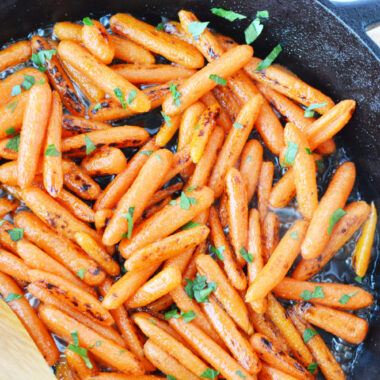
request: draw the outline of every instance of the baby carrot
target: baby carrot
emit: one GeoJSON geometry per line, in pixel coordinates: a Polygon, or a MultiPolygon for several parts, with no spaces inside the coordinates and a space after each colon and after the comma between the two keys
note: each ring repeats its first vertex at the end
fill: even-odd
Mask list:
{"type": "Polygon", "coordinates": [[[184,148],[174,154],[173,157],[172,161],[171,166],[165,177],[164,177],[162,181],[161,186],[165,186],[164,185],[178,174],[183,172],[186,169],[192,164],[192,161],[190,151],[190,146],[186,145],[184,148]]]}
{"type": "Polygon", "coordinates": [[[262,364],[262,368],[260,372],[260,380],[275,380],[279,379],[284,380],[295,380],[296,378],[277,369],[266,364],[262,364]]]}
{"type": "Polygon", "coordinates": [[[257,195],[258,209],[260,216],[260,221],[263,222],[268,212],[269,202],[269,198],[272,187],[274,172],[274,167],[273,163],[269,161],[266,161],[262,163],[259,176],[257,188],[257,195]]]}
{"type": "MultiPolygon", "coordinates": [[[[213,91],[210,91],[201,97],[201,100],[206,107],[208,107],[214,104],[219,105],[219,113],[216,119],[217,124],[223,128],[226,133],[232,128],[232,125],[231,120],[226,112],[221,106],[216,98],[213,93],[213,91]]],[[[218,85],[214,90],[219,87],[218,85]]],[[[220,86],[223,87],[225,86],[220,86]]]]}
{"type": "Polygon", "coordinates": [[[92,368],[88,368],[84,359],[78,354],[71,350],[67,348],[64,353],[68,363],[70,367],[74,372],[80,379],[93,376],[96,376],[99,372],[99,367],[93,359],[90,354],[87,353],[88,360],[91,362],[92,368]]]}
{"type": "Polygon", "coordinates": [[[156,144],[161,147],[165,146],[171,139],[174,135],[178,129],[181,121],[181,115],[176,115],[164,121],[158,132],[156,136],[156,144]]]}
{"type": "Polygon", "coordinates": [[[20,41],[10,45],[6,48],[0,51],[0,72],[10,67],[26,61],[31,57],[32,52],[31,45],[29,41],[20,41]]]}
{"type": "Polygon", "coordinates": [[[177,148],[177,151],[179,151],[185,147],[186,145],[190,143],[194,130],[201,115],[206,108],[202,102],[198,101],[188,107],[182,114],[179,129],[177,148]]]}
{"type": "Polygon", "coordinates": [[[239,102],[235,97],[229,87],[225,86],[217,86],[211,91],[221,106],[221,108],[225,111],[228,116],[229,120],[235,120],[239,112],[240,112],[241,106],[239,102]]]}
{"type": "Polygon", "coordinates": [[[7,214],[15,210],[20,204],[16,199],[0,198],[0,217],[4,217],[7,214]]]}
{"type": "Polygon", "coordinates": [[[30,280],[28,273],[29,267],[20,258],[5,250],[0,249],[0,271],[18,280],[29,282],[30,280]]]}
{"type": "Polygon", "coordinates": [[[138,64],[155,64],[155,56],[142,46],[134,42],[124,38],[115,35],[111,35],[111,39],[114,45],[115,49],[115,58],[119,59],[123,61],[138,64]]]}

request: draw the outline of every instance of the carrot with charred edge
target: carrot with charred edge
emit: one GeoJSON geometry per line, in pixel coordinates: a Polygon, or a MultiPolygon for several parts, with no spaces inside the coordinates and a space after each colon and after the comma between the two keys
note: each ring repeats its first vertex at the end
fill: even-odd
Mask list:
{"type": "Polygon", "coordinates": [[[122,106],[126,101],[128,104],[128,108],[136,112],[147,112],[150,108],[150,102],[146,95],[136,87],[129,82],[123,77],[115,72],[110,68],[99,61],[86,50],[78,44],[74,42],[66,40],[61,42],[58,47],[58,52],[61,57],[71,65],[85,75],[89,79],[93,81],[95,85],[104,91],[116,101],[120,101],[118,94],[123,99],[122,106]],[[133,100],[128,98],[132,98],[129,94],[133,91],[134,96],[133,100]],[[121,91],[116,91],[118,95],[113,90],[118,89],[121,91]]]}
{"type": "Polygon", "coordinates": [[[263,148],[259,141],[252,139],[247,142],[242,152],[240,164],[240,172],[243,179],[245,183],[247,191],[247,197],[249,203],[255,192],[257,184],[259,179],[263,157],[263,148]]]}
{"type": "Polygon", "coordinates": [[[48,290],[51,294],[56,296],[64,302],[69,304],[78,310],[90,317],[105,325],[110,326],[114,323],[114,321],[109,311],[104,308],[96,298],[87,292],[63,278],[54,274],[39,270],[32,269],[27,271],[30,278],[30,282],[48,290]]]}
{"type": "Polygon", "coordinates": [[[253,57],[250,61],[244,68],[247,73],[255,80],[268,85],[270,87],[292,99],[306,106],[307,107],[313,104],[327,103],[328,104],[318,108],[315,110],[323,115],[325,113],[335,105],[332,99],[322,93],[304,82],[298,78],[273,65],[260,71],[256,71],[257,65],[262,61],[259,58],[253,57]]]}
{"type": "Polygon", "coordinates": [[[97,357],[101,358],[103,361],[122,372],[126,373],[143,374],[144,370],[139,361],[132,353],[110,340],[101,336],[95,331],[70,317],[53,307],[43,305],[39,307],[39,313],[42,320],[52,332],[61,337],[66,341],[71,342],[71,333],[76,329],[80,347],[86,348],[90,352],[97,357]],[[101,345],[93,344],[98,340],[102,341],[101,345]]]}
{"type": "Polygon", "coordinates": [[[194,74],[196,72],[195,70],[179,66],[164,64],[150,64],[146,65],[142,64],[117,64],[111,66],[112,69],[120,74],[132,83],[165,83],[171,81],[187,78],[194,74]]]}
{"type": "Polygon", "coordinates": [[[315,378],[300,364],[294,359],[280,349],[267,337],[259,333],[253,334],[250,339],[250,342],[253,348],[257,353],[261,360],[269,365],[294,377],[301,380],[309,379],[311,380],[315,378]]]}
{"type": "Polygon", "coordinates": [[[84,155],[86,152],[86,137],[98,148],[108,145],[115,147],[127,147],[140,146],[148,139],[149,135],[143,128],[132,126],[122,126],[118,127],[114,127],[110,129],[93,131],[86,134],[81,134],[63,139],[62,144],[62,152],[73,155],[84,155]]]}
{"type": "Polygon", "coordinates": [[[189,43],[189,44],[193,44],[193,42],[192,38],[187,35],[179,22],[175,21],[165,21],[167,22],[163,22],[164,30],[165,32],[178,38],[189,43]]]}
{"type": "Polygon", "coordinates": [[[54,274],[63,278],[86,291],[94,296],[97,296],[96,291],[92,288],[83,283],[78,277],[73,274],[61,264],[47,254],[43,251],[31,243],[24,239],[22,239],[17,242],[17,253],[19,257],[23,259],[25,263],[29,268],[34,269],[42,270],[54,274]]]}
{"type": "Polygon", "coordinates": [[[76,232],[74,235],[74,239],[77,244],[93,259],[103,268],[105,272],[114,277],[120,275],[120,269],[119,264],[112,260],[112,259],[103,246],[102,246],[94,239],[85,232],[76,232]]]}
{"type": "Polygon", "coordinates": [[[53,339],[42,322],[38,317],[35,311],[24,296],[23,292],[12,278],[0,272],[0,293],[5,301],[10,295],[15,294],[21,296],[21,298],[16,298],[6,302],[20,320],[23,325],[26,329],[49,365],[51,366],[55,364],[59,357],[59,352],[53,339]]]}
{"type": "Polygon", "coordinates": [[[291,353],[290,352],[290,348],[288,344],[284,338],[266,315],[267,314],[260,314],[255,312],[251,312],[250,315],[255,331],[261,334],[266,337],[278,347],[282,351],[287,354],[291,353]]]}
{"type": "Polygon", "coordinates": [[[313,293],[316,287],[318,287],[322,289],[323,296],[308,299],[308,302],[315,303],[331,307],[349,310],[356,310],[370,306],[373,302],[373,296],[366,291],[356,286],[334,283],[313,282],[296,280],[291,278],[285,277],[273,290],[277,296],[284,299],[301,301],[304,299],[302,295],[303,292],[308,292],[313,293]],[[343,295],[354,294],[346,303],[339,302],[343,295]]]}
{"type": "Polygon", "coordinates": [[[314,362],[313,357],[294,325],[292,323],[286,311],[283,307],[270,292],[268,295],[268,307],[266,313],[288,343],[291,349],[291,351],[296,360],[297,360],[303,365],[307,368],[311,364],[314,362]]]}
{"type": "Polygon", "coordinates": [[[225,235],[219,218],[218,213],[215,207],[210,207],[209,223],[211,231],[211,239],[216,249],[220,249],[224,248],[222,254],[223,260],[218,261],[222,266],[229,280],[234,287],[239,290],[244,290],[247,286],[247,280],[245,275],[241,268],[237,263],[234,255],[231,249],[228,241],[225,235]]]}
{"type": "MultiPolygon", "coordinates": [[[[216,119],[217,124],[221,126],[224,130],[226,133],[232,128],[232,124],[230,119],[228,115],[224,109],[221,106],[215,96],[214,96],[212,90],[201,97],[201,100],[206,107],[210,107],[211,105],[215,104],[219,105],[219,113],[216,119]]],[[[214,88],[214,90],[219,87],[224,87],[222,86],[218,86],[214,88]]]]}
{"type": "Polygon", "coordinates": [[[222,110],[227,114],[231,124],[231,120],[235,120],[241,108],[239,101],[235,97],[229,87],[225,86],[217,86],[211,91],[221,106],[222,110]]]}
{"type": "Polygon", "coordinates": [[[24,230],[25,237],[66,267],[71,270],[72,273],[76,274],[80,271],[85,270],[83,280],[87,284],[94,286],[98,285],[104,281],[105,273],[100,268],[98,264],[88,257],[68,239],[56,233],[31,212],[22,211],[15,214],[14,219],[16,226],[24,230]]]}
{"type": "Polygon", "coordinates": [[[143,166],[151,154],[158,149],[154,139],[149,139],[146,143],[133,157],[128,163],[126,169],[115,177],[106,187],[97,199],[94,205],[94,210],[97,211],[103,209],[112,209],[128,189],[135,179],[143,166]]]}
{"type": "Polygon", "coordinates": [[[362,234],[357,242],[354,253],[352,259],[352,265],[356,274],[361,277],[365,275],[369,264],[375,233],[376,229],[377,217],[377,211],[374,202],[371,202],[371,213],[368,220],[364,225],[362,230],[362,234]]]}
{"type": "Polygon", "coordinates": [[[269,366],[263,363],[262,365],[262,369],[260,372],[259,376],[259,380],[296,380],[296,378],[277,369],[269,366]]]}
{"type": "Polygon", "coordinates": [[[228,222],[227,203],[227,196],[225,192],[223,192],[219,200],[219,210],[218,208],[220,220],[223,228],[225,228],[228,226],[228,222]]]}
{"type": "Polygon", "coordinates": [[[193,104],[186,109],[182,114],[179,130],[177,148],[178,152],[191,142],[191,140],[194,130],[201,115],[205,109],[204,103],[198,101],[193,104]]]}
{"type": "Polygon", "coordinates": [[[97,58],[102,62],[107,65],[111,63],[115,55],[115,47],[111,38],[111,37],[105,28],[99,21],[95,20],[91,20],[93,25],[84,25],[81,30],[81,39],[85,47],[97,58]]]}
{"type": "Polygon", "coordinates": [[[31,57],[32,52],[31,45],[29,41],[20,41],[10,45],[6,48],[0,51],[0,72],[10,67],[26,61],[31,57]]]}
{"type": "MultiPolygon", "coordinates": [[[[47,69],[46,74],[55,90],[59,93],[63,103],[70,113],[79,116],[85,116],[85,106],[81,101],[70,79],[64,70],[56,54],[52,54],[50,59],[45,58],[43,65],[47,69]]],[[[31,43],[34,53],[38,54],[41,51],[50,50],[52,47],[47,40],[40,36],[34,35],[31,39],[31,43]]]]}
{"type": "Polygon", "coordinates": [[[181,272],[177,268],[171,267],[165,268],[151,279],[139,289],[137,291],[131,298],[127,300],[126,304],[128,308],[135,308],[145,306],[150,303],[168,293],[179,285],[180,285],[182,277],[181,276],[181,272]]]}
{"type": "MultiPolygon", "coordinates": [[[[157,324],[150,321],[149,314],[143,313],[136,313],[133,318],[134,322],[138,325],[141,330],[150,340],[172,356],[182,365],[196,375],[199,376],[207,370],[207,365],[190,351],[182,342],[178,340],[165,330],[163,329],[157,324]]],[[[155,322],[155,319],[150,319],[155,322]]]]}
{"type": "Polygon", "coordinates": [[[199,378],[196,376],[161,348],[150,339],[148,339],[144,346],[144,352],[148,360],[152,363],[161,371],[179,380],[195,380],[199,378]]]}
{"type": "MultiPolygon", "coordinates": [[[[10,141],[15,142],[18,146],[19,142],[19,135],[15,135],[15,139],[11,138],[4,139],[0,141],[0,157],[5,159],[8,160],[15,160],[15,162],[16,162],[18,154],[12,146],[12,148],[8,148],[9,144],[10,141]]],[[[14,183],[17,184],[17,181],[14,183]]]]}
{"type": "Polygon", "coordinates": [[[202,254],[197,257],[196,263],[199,274],[207,277],[207,282],[215,282],[217,286],[213,293],[218,300],[238,326],[249,335],[252,333],[253,329],[249,319],[247,308],[239,294],[230,284],[228,280],[216,262],[209,255],[202,254]]]}
{"type": "Polygon", "coordinates": [[[78,375],[80,379],[93,376],[96,376],[99,372],[99,368],[98,366],[90,354],[87,355],[88,359],[91,363],[92,367],[90,370],[81,356],[67,348],[64,353],[67,359],[67,361],[70,367],[74,372],[74,373],[78,375]]]}
{"type": "Polygon", "coordinates": [[[147,205],[147,207],[150,207],[166,199],[175,193],[183,188],[183,182],[179,182],[162,189],[157,191],[151,196],[147,205]]]}
{"type": "Polygon", "coordinates": [[[243,257],[243,253],[246,253],[248,238],[248,208],[247,191],[240,172],[236,168],[232,168],[226,173],[225,182],[225,189],[227,197],[227,210],[229,226],[229,233],[231,242],[237,261],[242,267],[245,266],[248,261],[243,257]]]}
{"type": "Polygon", "coordinates": [[[153,52],[161,55],[170,61],[174,62],[185,67],[194,69],[202,67],[204,62],[203,58],[199,52],[191,45],[167,34],[161,30],[156,30],[154,26],[150,25],[127,14],[118,13],[110,18],[110,26],[113,32],[129,38],[133,41],[153,52]]]}
{"type": "Polygon", "coordinates": [[[162,209],[172,201],[172,197],[169,196],[163,200],[157,203],[156,204],[146,208],[146,209],[144,212],[136,222],[136,224],[140,223],[143,220],[149,219],[149,218],[162,209]]]}
{"type": "MultiPolygon", "coordinates": [[[[251,209],[249,214],[248,227],[248,240],[247,247],[248,251],[252,256],[252,262],[249,262],[247,266],[247,271],[249,283],[250,285],[264,267],[261,233],[261,229],[258,210],[254,209],[251,209]]],[[[251,303],[250,304],[253,310],[258,313],[264,313],[267,308],[267,300],[268,299],[264,298],[251,303]]]]}
{"type": "Polygon", "coordinates": [[[192,248],[199,244],[207,238],[209,231],[208,227],[204,225],[201,225],[191,229],[179,232],[149,245],[139,250],[135,251],[131,257],[127,259],[124,265],[127,271],[140,270],[154,264],[163,262],[163,261],[176,256],[185,250],[192,248]]]}
{"type": "Polygon", "coordinates": [[[228,170],[232,167],[238,159],[252,129],[255,121],[260,111],[263,102],[263,98],[261,95],[257,95],[244,105],[239,114],[235,122],[236,127],[233,127],[230,131],[222,147],[213,169],[209,182],[210,187],[214,190],[216,198],[220,196],[223,190],[224,184],[224,178],[228,170]]]}
{"type": "Polygon", "coordinates": [[[181,113],[185,109],[199,99],[205,94],[214,88],[218,84],[208,77],[213,74],[223,78],[227,78],[244,66],[248,62],[252,55],[253,49],[247,45],[239,45],[224,54],[218,59],[210,63],[186,80],[183,84],[179,86],[178,90],[181,94],[180,101],[178,105],[173,104],[173,96],[169,95],[162,104],[163,111],[166,115],[171,116],[181,113]]]}
{"type": "Polygon", "coordinates": [[[308,303],[306,304],[300,304],[296,305],[296,311],[301,317],[311,324],[331,333],[352,344],[360,344],[365,339],[368,329],[368,322],[365,320],[347,312],[334,309],[325,306],[317,305],[312,305],[308,303]]]}
{"type": "Polygon", "coordinates": [[[49,121],[47,127],[45,147],[43,162],[43,177],[44,187],[51,196],[56,197],[63,187],[63,176],[61,150],[61,136],[62,114],[62,104],[58,92],[54,91],[52,94],[51,109],[49,121]]]}
{"type": "Polygon", "coordinates": [[[321,199],[317,208],[314,213],[301,248],[301,252],[304,259],[313,259],[319,256],[329,241],[331,233],[334,229],[334,222],[332,225],[331,216],[335,211],[344,207],[355,181],[356,175],[355,165],[351,162],[346,162],[340,165],[334,174],[324,195],[321,199]]]}
{"type": "Polygon", "coordinates": [[[273,162],[267,161],[262,163],[259,176],[257,190],[257,195],[258,209],[260,216],[260,220],[263,224],[263,222],[268,213],[269,202],[269,198],[272,187],[273,181],[274,171],[274,167],[273,162]]]}
{"type": "Polygon", "coordinates": [[[0,272],[6,273],[10,276],[14,277],[15,279],[24,281],[29,282],[30,280],[28,273],[29,267],[20,258],[5,250],[0,249],[0,272]]]}
{"type": "Polygon", "coordinates": [[[226,378],[234,380],[238,380],[242,378],[237,372],[242,373],[245,378],[251,380],[255,379],[255,376],[251,374],[236,361],[222,348],[216,343],[191,321],[187,323],[181,318],[176,319],[174,318],[169,318],[169,323],[186,341],[203,359],[209,363],[226,378]]]}
{"type": "Polygon", "coordinates": [[[179,197],[175,202],[175,204],[167,205],[163,209],[135,228],[131,239],[124,239],[120,244],[119,249],[124,258],[128,258],[134,251],[147,245],[159,239],[167,236],[191,220],[196,216],[206,209],[210,207],[214,199],[212,190],[207,187],[198,187],[185,196],[193,198],[194,199],[189,207],[181,207],[181,201],[179,197]]]}
{"type": "Polygon", "coordinates": [[[45,304],[55,307],[76,320],[81,323],[92,329],[102,336],[106,338],[111,340],[117,344],[125,347],[125,342],[121,336],[114,327],[106,326],[102,324],[97,321],[74,308],[67,303],[62,302],[57,296],[53,295],[46,289],[36,284],[30,283],[27,287],[28,292],[45,304]]]}
{"type": "Polygon", "coordinates": [[[128,231],[128,238],[131,238],[133,224],[142,214],[150,198],[159,187],[163,178],[169,170],[172,160],[172,152],[162,149],[149,157],[147,161],[141,169],[137,177],[123,197],[119,201],[116,209],[104,232],[102,240],[105,245],[110,245],[118,243],[122,239],[122,235],[128,231]],[[129,209],[133,208],[132,214],[129,209]],[[129,212],[130,218],[126,217],[129,212]]]}
{"type": "Polygon", "coordinates": [[[29,97],[25,109],[22,128],[20,136],[20,141],[17,160],[18,164],[18,185],[22,188],[29,186],[32,182],[35,176],[45,133],[47,127],[50,110],[51,98],[51,90],[47,83],[31,87],[29,93],[29,97]]]}
{"type": "Polygon", "coordinates": [[[181,120],[181,115],[176,115],[164,121],[159,130],[156,136],[156,144],[161,147],[165,146],[171,139],[179,128],[181,120]]]}
{"type": "Polygon", "coordinates": [[[96,230],[102,232],[104,228],[107,224],[111,218],[113,214],[113,210],[108,209],[104,209],[102,210],[96,211],[94,217],[94,221],[96,230]]]}
{"type": "Polygon", "coordinates": [[[62,123],[63,133],[66,137],[70,137],[79,133],[86,133],[94,131],[101,130],[110,129],[112,125],[103,122],[90,120],[84,118],[68,115],[63,115],[62,119],[62,123]]]}
{"type": "MultiPolygon", "coordinates": [[[[306,343],[307,347],[309,348],[316,360],[322,372],[327,380],[345,380],[345,376],[344,372],[341,367],[324,342],[320,335],[316,335],[306,343]]],[[[294,325],[297,329],[299,333],[303,336],[307,329],[311,329],[311,326],[300,318],[293,308],[289,308],[288,313],[294,325]]]]}
{"type": "Polygon", "coordinates": [[[307,229],[308,223],[302,220],[297,220],[280,241],[273,253],[264,267],[257,276],[254,281],[248,288],[246,296],[246,302],[252,302],[264,298],[285,276],[299,253],[300,248],[307,229]]]}
{"type": "Polygon", "coordinates": [[[5,220],[2,220],[0,228],[0,242],[2,246],[11,252],[17,254],[17,242],[11,238],[10,233],[10,231],[14,229],[15,227],[14,225],[5,220]]]}
{"type": "Polygon", "coordinates": [[[309,220],[310,220],[318,206],[318,195],[316,177],[316,168],[313,157],[312,157],[309,144],[304,134],[293,124],[289,123],[288,122],[284,130],[284,136],[285,142],[288,146],[285,150],[289,148],[289,144],[297,145],[298,150],[295,156],[293,165],[294,179],[296,190],[299,213],[309,220]]]}
{"type": "Polygon", "coordinates": [[[7,214],[15,210],[20,204],[16,199],[0,198],[0,217],[4,217],[7,214]]]}
{"type": "MultiPolygon", "coordinates": [[[[155,367],[145,358],[143,349],[143,345],[138,334],[135,326],[129,317],[128,314],[123,305],[111,311],[110,312],[113,317],[118,328],[127,344],[130,351],[140,360],[146,371],[154,371],[155,367]]],[[[112,284],[112,280],[108,277],[99,288],[101,295],[104,296],[109,290],[112,284]]]]}
{"type": "Polygon", "coordinates": [[[203,310],[214,327],[229,349],[233,356],[242,367],[252,374],[256,374],[260,371],[261,366],[256,354],[253,351],[247,339],[240,332],[232,320],[213,297],[210,297],[210,302],[201,304],[203,310]]]}

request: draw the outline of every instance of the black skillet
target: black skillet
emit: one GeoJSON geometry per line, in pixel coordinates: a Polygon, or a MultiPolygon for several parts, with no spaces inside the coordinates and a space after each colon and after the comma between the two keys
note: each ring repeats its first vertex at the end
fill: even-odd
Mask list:
{"type": "MultiPolygon", "coordinates": [[[[284,64],[307,82],[323,91],[337,101],[346,98],[355,99],[358,103],[357,109],[351,122],[340,134],[344,145],[357,166],[359,178],[359,190],[367,201],[375,200],[380,210],[380,165],[377,161],[380,150],[380,93],[379,89],[380,71],[380,48],[365,35],[364,28],[373,22],[380,21],[380,0],[348,2],[344,4],[340,2],[302,0],[145,0],[0,0],[0,45],[10,40],[25,37],[29,32],[59,21],[70,20],[77,20],[89,15],[97,17],[110,13],[121,12],[129,12],[139,17],[144,17],[153,24],[160,22],[162,15],[171,19],[176,18],[176,12],[182,8],[194,11],[201,20],[211,21],[214,28],[243,42],[243,30],[247,25],[243,22],[231,23],[212,15],[208,10],[212,7],[221,7],[239,12],[252,18],[258,10],[269,9],[270,17],[262,35],[254,44],[255,49],[263,58],[276,44],[281,43],[284,49],[277,61],[284,64]]],[[[380,339],[380,315],[372,320],[368,337],[360,350],[357,360],[353,360],[352,379],[362,379],[374,380],[380,378],[380,347],[377,343],[380,339]]],[[[380,266],[378,263],[373,280],[378,288],[380,285],[380,266]]]]}

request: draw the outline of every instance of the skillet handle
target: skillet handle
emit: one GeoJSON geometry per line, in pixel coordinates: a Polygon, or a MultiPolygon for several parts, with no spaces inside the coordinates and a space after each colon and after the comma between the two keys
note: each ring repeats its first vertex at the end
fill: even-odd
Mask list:
{"type": "Polygon", "coordinates": [[[338,17],[354,31],[373,52],[380,60],[380,47],[366,34],[366,28],[370,25],[380,21],[380,1],[378,0],[318,0],[338,17]]]}

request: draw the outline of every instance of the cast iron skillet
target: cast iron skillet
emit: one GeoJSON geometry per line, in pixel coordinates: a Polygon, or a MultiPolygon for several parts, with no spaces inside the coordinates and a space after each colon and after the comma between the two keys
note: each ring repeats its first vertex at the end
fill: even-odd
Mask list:
{"type": "MultiPolygon", "coordinates": [[[[355,99],[358,103],[357,109],[351,122],[340,134],[345,147],[356,164],[359,178],[359,190],[367,201],[375,200],[380,209],[380,165],[377,161],[380,150],[380,94],[379,90],[380,68],[380,49],[364,34],[364,27],[375,21],[380,21],[380,4],[378,0],[366,1],[358,1],[341,6],[334,5],[327,0],[314,1],[310,0],[87,0],[0,0],[0,45],[10,40],[25,37],[29,32],[58,21],[77,20],[90,15],[97,17],[110,13],[121,12],[129,12],[138,17],[144,17],[153,24],[160,22],[162,16],[176,18],[176,12],[182,8],[194,11],[201,20],[211,21],[214,28],[243,42],[243,31],[247,24],[243,22],[232,23],[212,15],[208,10],[212,7],[221,7],[239,12],[253,18],[257,10],[267,9],[271,13],[263,34],[254,44],[254,48],[263,58],[276,44],[281,43],[284,49],[277,61],[284,64],[306,81],[324,92],[337,101],[346,98],[355,99]]],[[[352,379],[364,378],[370,380],[378,378],[380,371],[380,348],[377,343],[380,339],[380,315],[372,320],[370,332],[360,352],[358,360],[353,361],[354,369],[352,379]]],[[[380,269],[377,263],[374,279],[376,286],[380,286],[380,269]]]]}

